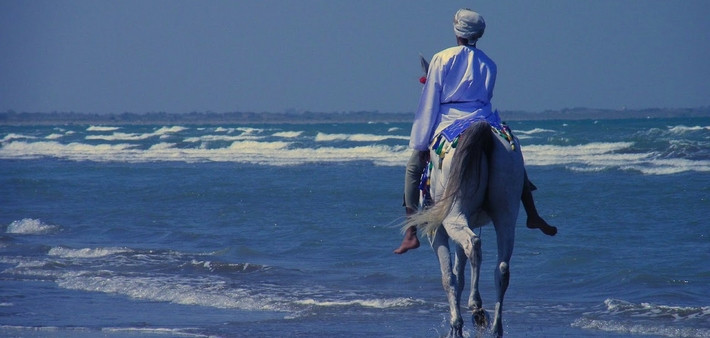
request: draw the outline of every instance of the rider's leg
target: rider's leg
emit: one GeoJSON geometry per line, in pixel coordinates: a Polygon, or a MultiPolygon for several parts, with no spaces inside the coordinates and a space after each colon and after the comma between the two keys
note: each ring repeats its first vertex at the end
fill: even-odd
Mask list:
{"type": "Polygon", "coordinates": [[[557,228],[548,224],[537,212],[532,194],[532,191],[536,189],[534,185],[529,180],[525,172],[525,181],[521,198],[522,203],[528,217],[527,220],[527,227],[533,229],[540,229],[545,235],[554,236],[557,232],[557,228]]]}
{"type": "MultiPolygon", "coordinates": [[[[414,150],[407,164],[405,176],[404,197],[404,201],[407,216],[411,215],[417,212],[419,203],[419,187],[421,176],[426,164],[426,160],[420,151],[414,150]]],[[[420,245],[416,231],[416,227],[412,226],[406,229],[405,234],[400,247],[393,252],[397,254],[402,254],[411,249],[417,249],[420,245]]]]}

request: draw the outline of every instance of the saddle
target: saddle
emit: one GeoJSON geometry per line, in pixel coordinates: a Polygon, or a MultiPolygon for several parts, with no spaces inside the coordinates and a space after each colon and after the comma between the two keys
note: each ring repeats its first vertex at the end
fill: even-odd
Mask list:
{"type": "Polygon", "coordinates": [[[485,120],[490,124],[493,131],[508,141],[513,149],[515,149],[512,132],[505,122],[501,121],[497,111],[487,116],[483,116],[476,114],[472,114],[466,117],[456,120],[434,137],[431,147],[442,159],[449,150],[456,148],[458,137],[469,127],[476,122],[485,120]]]}
{"type": "MultiPolygon", "coordinates": [[[[501,121],[497,111],[487,116],[483,116],[476,114],[471,115],[457,120],[442,130],[441,132],[434,136],[433,141],[430,147],[438,156],[439,169],[444,158],[451,150],[457,147],[459,136],[470,126],[476,122],[485,120],[490,124],[492,131],[499,135],[510,143],[511,149],[515,150],[514,138],[511,130],[506,123],[501,121]]],[[[423,171],[419,187],[422,192],[422,202],[424,206],[433,205],[433,200],[430,193],[430,182],[429,178],[433,169],[433,159],[430,159],[423,171]]]]}

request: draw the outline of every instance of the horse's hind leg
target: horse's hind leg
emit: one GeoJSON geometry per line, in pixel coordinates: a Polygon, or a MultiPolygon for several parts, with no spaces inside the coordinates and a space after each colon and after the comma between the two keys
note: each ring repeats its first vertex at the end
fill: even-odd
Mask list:
{"type": "Polygon", "coordinates": [[[514,228],[515,224],[515,219],[508,220],[501,225],[496,223],[497,240],[498,248],[498,262],[495,271],[496,296],[497,300],[495,308],[495,314],[493,322],[493,332],[498,336],[503,336],[502,313],[503,300],[509,284],[510,276],[510,272],[509,265],[513,250],[515,232],[514,228]]]}
{"type": "Polygon", "coordinates": [[[459,201],[456,201],[452,204],[450,213],[445,218],[443,221],[443,225],[450,238],[463,249],[465,256],[471,259],[474,255],[475,248],[474,245],[474,239],[478,237],[473,232],[468,226],[468,221],[465,216],[461,211],[461,205],[459,201]]]}
{"type": "Polygon", "coordinates": [[[488,319],[482,305],[482,301],[479,289],[479,283],[480,269],[482,258],[481,242],[480,237],[474,236],[472,239],[473,248],[471,257],[467,257],[464,250],[460,246],[456,245],[456,253],[455,274],[457,278],[457,297],[460,297],[465,285],[465,263],[470,260],[471,266],[471,281],[470,292],[467,305],[468,309],[472,311],[472,324],[479,329],[487,328],[488,324],[488,319]]]}
{"type": "MultiPolygon", "coordinates": [[[[472,270],[471,275],[471,292],[468,302],[468,308],[473,311],[473,323],[480,328],[487,326],[485,314],[482,308],[482,302],[478,288],[480,271],[481,255],[481,241],[468,226],[469,222],[466,216],[461,211],[461,205],[459,201],[453,201],[450,212],[444,220],[443,225],[450,238],[457,244],[457,257],[461,257],[465,256],[471,263],[472,270]]],[[[457,275],[460,279],[458,294],[459,298],[464,284],[464,275],[463,271],[465,264],[457,264],[457,275]]],[[[458,259],[457,262],[465,262],[465,259],[458,259]]]]}
{"type": "Polygon", "coordinates": [[[449,244],[447,234],[443,227],[439,227],[431,240],[431,246],[436,255],[440,265],[442,280],[442,285],[447,297],[450,309],[450,321],[451,329],[450,336],[457,337],[462,337],[463,321],[460,312],[459,305],[459,293],[456,289],[456,280],[452,270],[449,244]]]}
{"type": "Polygon", "coordinates": [[[483,309],[481,296],[479,290],[479,281],[482,256],[481,242],[480,237],[476,236],[472,239],[473,249],[473,253],[472,257],[469,257],[471,264],[471,285],[468,303],[468,307],[472,312],[472,321],[474,325],[480,328],[484,328],[487,327],[487,318],[484,310],[483,309]]]}

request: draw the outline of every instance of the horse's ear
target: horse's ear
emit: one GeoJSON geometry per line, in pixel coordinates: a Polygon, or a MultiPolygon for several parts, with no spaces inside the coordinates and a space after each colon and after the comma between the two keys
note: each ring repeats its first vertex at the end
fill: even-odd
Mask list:
{"type": "Polygon", "coordinates": [[[425,75],[428,74],[429,64],[429,63],[424,57],[421,53],[419,54],[420,58],[420,63],[425,75]]]}

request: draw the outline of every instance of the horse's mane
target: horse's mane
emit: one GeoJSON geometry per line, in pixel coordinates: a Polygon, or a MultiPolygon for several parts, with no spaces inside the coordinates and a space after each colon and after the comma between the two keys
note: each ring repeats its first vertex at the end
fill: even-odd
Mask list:
{"type": "Polygon", "coordinates": [[[415,226],[424,233],[432,235],[449,213],[455,201],[465,197],[464,193],[469,196],[474,196],[480,187],[481,163],[483,156],[489,156],[493,140],[493,136],[490,124],[484,120],[473,124],[462,133],[459,137],[457,146],[452,158],[448,181],[441,199],[434,201],[434,205],[408,218],[403,226],[403,230],[411,226],[415,226]],[[465,192],[461,187],[476,187],[465,192]]]}

